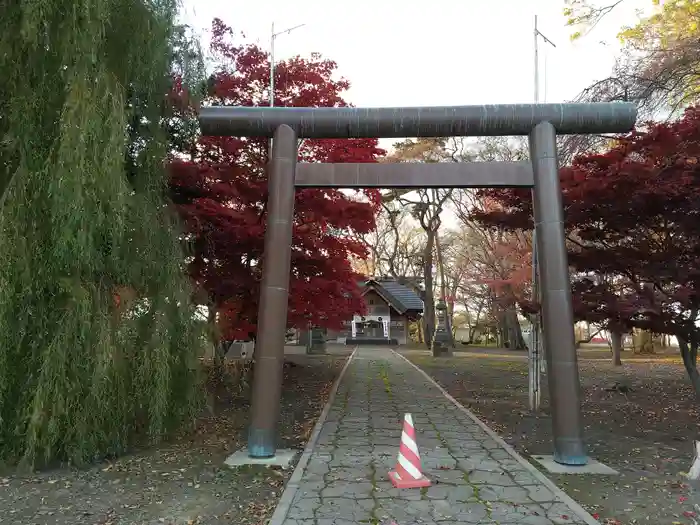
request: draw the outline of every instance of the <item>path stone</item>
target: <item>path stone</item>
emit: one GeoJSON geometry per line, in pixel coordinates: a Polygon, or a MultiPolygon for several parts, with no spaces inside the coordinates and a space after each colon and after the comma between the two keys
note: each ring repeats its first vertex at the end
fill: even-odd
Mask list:
{"type": "Polygon", "coordinates": [[[402,358],[387,348],[360,348],[348,367],[281,525],[374,525],[392,519],[399,525],[585,525],[585,521],[466,414],[445,397],[439,389],[402,358]],[[405,412],[412,413],[425,475],[432,480],[432,485],[424,489],[396,490],[387,478],[388,471],[395,467],[405,412]]]}

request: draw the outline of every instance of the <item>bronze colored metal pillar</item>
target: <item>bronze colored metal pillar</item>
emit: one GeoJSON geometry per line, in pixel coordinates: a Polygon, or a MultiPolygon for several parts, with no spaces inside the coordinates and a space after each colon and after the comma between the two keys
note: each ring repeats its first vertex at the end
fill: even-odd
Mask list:
{"type": "Polygon", "coordinates": [[[574,335],[573,313],[563,216],[563,212],[556,145],[556,130],[550,122],[542,122],[534,127],[530,135],[530,153],[534,175],[534,206],[536,210],[536,235],[542,304],[542,324],[547,361],[549,391],[552,416],[554,448],[554,461],[566,465],[585,465],[588,461],[583,438],[583,428],[581,410],[581,395],[574,335]]]}
{"type": "Polygon", "coordinates": [[[295,190],[295,174],[297,155],[297,135],[288,125],[281,125],[276,129],[273,139],[271,157],[268,167],[268,198],[263,269],[258,316],[256,346],[254,356],[255,362],[251,404],[251,420],[248,437],[248,453],[251,458],[272,458],[276,451],[276,425],[279,414],[283,375],[284,348],[286,335],[295,190]]]}

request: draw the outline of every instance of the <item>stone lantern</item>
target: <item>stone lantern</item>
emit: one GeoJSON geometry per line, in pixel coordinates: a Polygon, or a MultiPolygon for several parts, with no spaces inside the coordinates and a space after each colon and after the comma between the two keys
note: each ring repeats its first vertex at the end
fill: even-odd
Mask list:
{"type": "MultiPolygon", "coordinates": [[[[308,331],[307,354],[326,354],[326,343],[325,330],[313,324],[309,320],[308,331]]],[[[320,320],[324,320],[327,318],[323,315],[320,320]]]]}
{"type": "Polygon", "coordinates": [[[433,338],[432,345],[433,356],[448,356],[452,355],[451,346],[451,337],[447,330],[447,307],[443,298],[440,298],[435,306],[436,318],[436,326],[433,338]]]}
{"type": "Polygon", "coordinates": [[[325,354],[326,350],[326,340],[323,328],[317,327],[313,327],[310,331],[309,337],[309,341],[308,354],[325,354]]]}

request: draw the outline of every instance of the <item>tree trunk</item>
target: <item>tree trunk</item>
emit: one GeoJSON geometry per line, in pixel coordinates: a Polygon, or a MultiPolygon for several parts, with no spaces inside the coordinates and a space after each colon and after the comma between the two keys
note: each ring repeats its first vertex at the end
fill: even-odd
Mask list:
{"type": "Polygon", "coordinates": [[[208,306],[207,323],[207,327],[208,331],[209,339],[212,344],[216,345],[219,341],[218,327],[216,325],[217,313],[217,309],[215,304],[211,303],[208,306]]]}
{"type": "Polygon", "coordinates": [[[499,298],[495,291],[490,291],[490,300],[492,316],[495,321],[495,325],[493,329],[493,334],[495,338],[496,346],[500,348],[508,346],[506,335],[504,311],[500,303],[499,298]]]}
{"type": "MultiPolygon", "coordinates": [[[[455,317],[456,295],[457,295],[458,283],[455,278],[455,283],[453,283],[451,287],[448,291],[449,291],[449,299],[447,303],[448,307],[449,319],[453,322],[455,317]]],[[[453,343],[456,336],[456,334],[453,338],[453,343]]],[[[453,332],[457,332],[454,329],[453,332]]],[[[468,316],[468,310],[467,313],[468,316]]]]}
{"type": "Polygon", "coordinates": [[[518,320],[515,301],[513,300],[512,291],[506,286],[503,294],[500,299],[495,301],[498,309],[498,330],[501,337],[501,341],[499,346],[503,346],[513,350],[525,349],[526,347],[519,321],[518,320]]]}
{"type": "Polygon", "coordinates": [[[611,340],[612,360],[614,366],[622,366],[621,358],[622,344],[622,340],[623,334],[618,331],[611,331],[611,340]]]}
{"type": "Polygon", "coordinates": [[[431,231],[427,231],[427,240],[424,252],[423,269],[423,275],[425,291],[423,321],[424,333],[424,338],[427,348],[430,349],[435,328],[435,304],[433,287],[434,283],[433,276],[433,252],[435,240],[435,233],[431,231]]]}
{"type": "Polygon", "coordinates": [[[654,344],[653,337],[652,333],[646,330],[635,330],[632,338],[636,341],[635,346],[635,351],[640,354],[654,354],[654,344]]]}
{"type": "Polygon", "coordinates": [[[505,311],[503,316],[505,337],[509,344],[509,348],[513,350],[520,350],[526,348],[525,342],[522,333],[521,327],[517,317],[517,313],[514,305],[508,307],[505,311]]]}
{"type": "Polygon", "coordinates": [[[445,319],[446,326],[445,327],[447,333],[450,334],[450,340],[448,344],[453,348],[455,347],[454,341],[454,337],[452,329],[452,322],[453,308],[449,307],[447,292],[447,287],[442,249],[440,242],[438,230],[435,233],[435,245],[437,257],[438,269],[440,276],[440,289],[441,297],[446,303],[447,309],[445,319]]]}
{"type": "MultiPolygon", "coordinates": [[[[471,314],[469,314],[470,323],[469,326],[469,331],[468,342],[473,343],[475,337],[476,331],[479,328],[482,310],[484,306],[484,301],[480,301],[478,306],[476,314],[474,319],[471,318],[471,314]]],[[[469,312],[467,304],[465,302],[465,309],[469,312]]]]}
{"type": "Polygon", "coordinates": [[[682,359],[690,380],[695,392],[696,397],[700,402],[700,374],[697,368],[698,343],[691,343],[679,337],[677,337],[682,359]]]}

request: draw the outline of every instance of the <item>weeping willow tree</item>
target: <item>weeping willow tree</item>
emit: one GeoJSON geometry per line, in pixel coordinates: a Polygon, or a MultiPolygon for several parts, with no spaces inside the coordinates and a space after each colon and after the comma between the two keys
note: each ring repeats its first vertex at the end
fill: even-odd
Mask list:
{"type": "Polygon", "coordinates": [[[81,464],[124,452],[143,439],[156,442],[192,418],[199,402],[196,362],[198,341],[176,223],[165,200],[167,138],[162,125],[168,110],[163,101],[168,90],[176,4],[169,0],[4,0],[0,28],[0,459],[35,466],[56,461],[81,464]]]}

